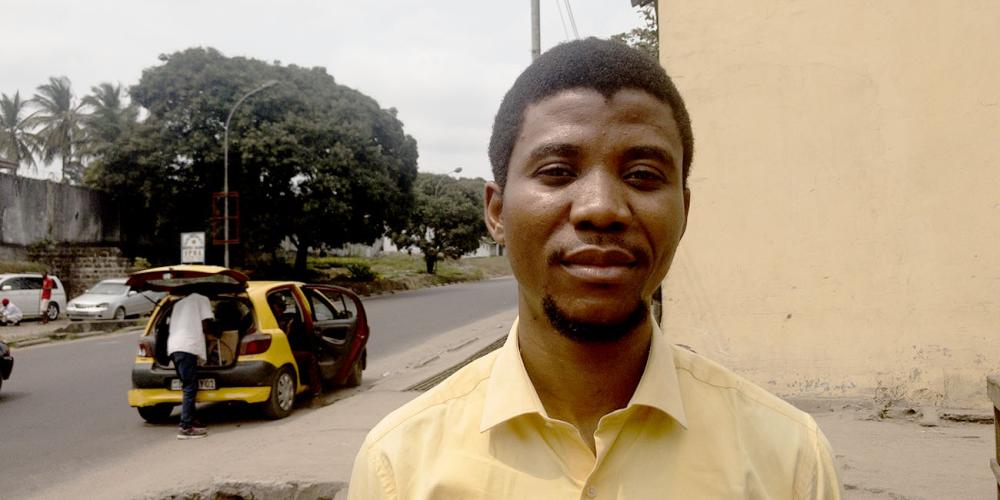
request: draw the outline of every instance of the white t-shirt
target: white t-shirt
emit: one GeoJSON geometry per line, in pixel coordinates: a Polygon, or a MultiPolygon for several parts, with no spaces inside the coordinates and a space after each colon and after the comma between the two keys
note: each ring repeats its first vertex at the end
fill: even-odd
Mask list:
{"type": "Polygon", "coordinates": [[[23,313],[13,302],[9,302],[6,307],[0,306],[0,316],[7,321],[14,322],[19,322],[23,317],[23,313]]]}
{"type": "Polygon", "coordinates": [[[169,355],[175,352],[185,352],[197,355],[203,361],[207,359],[205,338],[202,326],[202,320],[214,318],[210,302],[208,298],[197,293],[192,293],[174,304],[170,321],[169,334],[167,344],[167,351],[169,355]]]}

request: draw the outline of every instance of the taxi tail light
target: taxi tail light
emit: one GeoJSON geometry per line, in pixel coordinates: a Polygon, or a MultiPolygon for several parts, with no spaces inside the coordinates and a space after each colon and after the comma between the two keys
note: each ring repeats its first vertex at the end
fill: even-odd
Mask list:
{"type": "Polygon", "coordinates": [[[262,333],[257,333],[246,336],[241,340],[239,354],[242,355],[250,355],[263,353],[269,348],[272,340],[271,335],[262,333]]]}
{"type": "Polygon", "coordinates": [[[140,339],[138,347],[137,354],[140,357],[155,357],[155,353],[154,344],[152,339],[140,339]]]}

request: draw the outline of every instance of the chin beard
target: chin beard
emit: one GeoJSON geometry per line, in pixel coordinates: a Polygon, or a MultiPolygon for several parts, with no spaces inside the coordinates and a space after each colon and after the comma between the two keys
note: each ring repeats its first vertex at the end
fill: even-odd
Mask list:
{"type": "Polygon", "coordinates": [[[551,295],[546,295],[543,300],[543,309],[547,318],[556,331],[568,339],[581,343],[612,343],[620,340],[629,334],[647,319],[649,314],[648,305],[640,299],[635,308],[626,316],[619,321],[611,322],[592,322],[570,318],[555,302],[551,295]]]}

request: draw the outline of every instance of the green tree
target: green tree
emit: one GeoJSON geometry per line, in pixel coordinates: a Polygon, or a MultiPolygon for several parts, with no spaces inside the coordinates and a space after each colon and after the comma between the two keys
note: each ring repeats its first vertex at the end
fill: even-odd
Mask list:
{"type": "Polygon", "coordinates": [[[636,7],[643,18],[644,26],[635,28],[627,32],[611,36],[610,39],[644,51],[655,59],[659,61],[659,45],[658,26],[656,17],[655,2],[651,2],[636,7]]]}
{"type": "Polygon", "coordinates": [[[27,166],[37,168],[34,157],[34,137],[30,130],[31,115],[23,116],[27,112],[26,101],[21,100],[19,92],[15,92],[14,97],[10,98],[7,94],[0,94],[0,155],[20,165],[23,161],[27,166]]]}
{"type": "Polygon", "coordinates": [[[458,259],[463,255],[477,249],[487,234],[483,220],[482,195],[485,182],[481,179],[454,179],[446,175],[419,173],[414,188],[414,208],[404,228],[391,234],[392,240],[400,248],[415,246],[423,253],[427,273],[435,274],[437,262],[444,258],[458,259]]]}
{"type": "Polygon", "coordinates": [[[86,96],[82,99],[82,104],[89,107],[89,113],[85,115],[83,120],[85,139],[81,149],[82,155],[98,158],[103,155],[104,151],[119,139],[134,129],[138,123],[139,109],[134,105],[126,102],[125,93],[121,85],[105,82],[91,88],[91,94],[86,96]]]}
{"type": "MultiPolygon", "coordinates": [[[[210,193],[223,190],[223,128],[230,109],[245,92],[270,79],[280,83],[253,96],[237,109],[230,126],[229,163],[229,190],[240,192],[240,246],[230,248],[236,263],[246,260],[240,252],[271,253],[287,238],[296,246],[296,270],[304,273],[309,249],[341,246],[349,242],[371,243],[389,227],[399,227],[412,202],[412,183],[416,176],[417,142],[405,133],[393,109],[383,110],[376,101],[353,89],[338,84],[323,68],[288,67],[240,57],[227,57],[213,49],[195,48],[160,57],[162,64],[144,70],[142,79],[128,91],[134,102],[148,111],[148,117],[95,161],[87,183],[107,191],[122,204],[126,239],[143,248],[125,249],[164,262],[175,261],[178,232],[207,230],[211,214],[210,193]]],[[[209,261],[220,262],[221,248],[210,248],[209,261]]]]}
{"type": "Polygon", "coordinates": [[[70,79],[63,77],[50,77],[49,83],[40,85],[31,101],[38,109],[32,119],[32,124],[40,128],[34,133],[38,139],[38,146],[42,160],[47,163],[53,161],[56,156],[60,157],[62,165],[62,182],[80,183],[83,178],[83,164],[75,153],[83,138],[83,123],[84,115],[82,111],[83,103],[77,103],[72,91],[70,79]]]}

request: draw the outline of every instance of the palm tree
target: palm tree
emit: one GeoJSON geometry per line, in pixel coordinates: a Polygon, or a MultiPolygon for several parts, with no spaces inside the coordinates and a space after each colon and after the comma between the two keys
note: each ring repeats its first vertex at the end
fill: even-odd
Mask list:
{"type": "Polygon", "coordinates": [[[70,80],[66,77],[50,77],[49,82],[38,87],[32,101],[38,109],[31,123],[40,127],[36,133],[42,160],[50,163],[58,155],[62,163],[62,181],[79,183],[82,179],[83,164],[73,154],[83,139],[82,121],[84,116],[81,110],[83,104],[78,104],[72,93],[70,80]]]}
{"type": "Polygon", "coordinates": [[[138,123],[138,108],[133,104],[125,104],[125,96],[121,84],[115,85],[105,82],[91,88],[92,94],[84,97],[81,103],[91,108],[91,112],[84,119],[86,142],[83,153],[89,156],[101,156],[104,150],[129,131],[138,123]]]}
{"type": "Polygon", "coordinates": [[[29,131],[31,116],[22,117],[23,113],[27,112],[26,101],[21,100],[19,92],[16,92],[12,100],[7,94],[0,94],[0,155],[19,165],[23,161],[27,166],[37,168],[34,156],[34,148],[35,144],[34,135],[29,131]]]}

